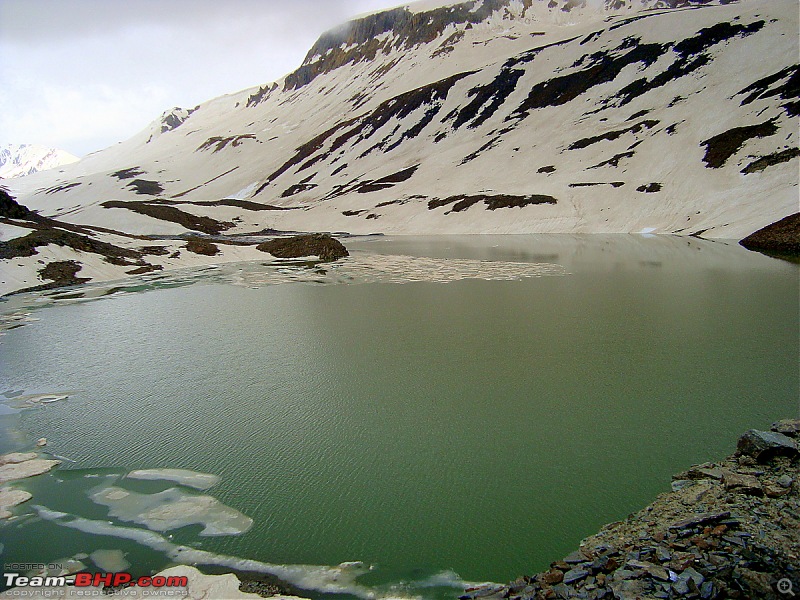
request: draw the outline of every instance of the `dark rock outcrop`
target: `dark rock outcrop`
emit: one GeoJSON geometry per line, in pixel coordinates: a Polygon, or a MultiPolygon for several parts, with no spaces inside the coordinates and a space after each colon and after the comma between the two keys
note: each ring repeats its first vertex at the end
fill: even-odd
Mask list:
{"type": "MultiPolygon", "coordinates": [[[[477,24],[488,18],[491,14],[504,8],[509,0],[485,0],[479,3],[469,1],[417,13],[411,12],[405,7],[387,10],[351,21],[344,27],[324,33],[309,51],[302,66],[285,77],[284,90],[298,89],[311,82],[318,76],[348,64],[374,60],[378,53],[388,54],[392,49],[400,50],[431,42],[441,35],[448,26],[459,24],[477,24]],[[386,33],[391,34],[383,39],[378,36],[386,33]]],[[[445,47],[450,39],[444,41],[445,47]]]]}
{"type": "Polygon", "coordinates": [[[229,144],[233,147],[238,147],[246,140],[251,140],[258,141],[254,134],[242,134],[225,137],[215,136],[208,139],[196,149],[199,151],[208,149],[214,147],[213,152],[215,153],[225,148],[229,144]]]}
{"type": "Polygon", "coordinates": [[[4,189],[0,188],[0,217],[5,217],[13,219],[28,219],[32,214],[30,210],[26,207],[17,203],[15,199],[4,189]]]}
{"type": "Polygon", "coordinates": [[[662,188],[662,184],[657,182],[653,182],[646,185],[642,185],[636,188],[637,192],[648,193],[652,193],[659,192],[662,188]]]}
{"type": "Polygon", "coordinates": [[[349,253],[343,244],[328,234],[315,233],[284,238],[277,238],[257,245],[258,250],[269,253],[278,258],[295,258],[309,256],[317,256],[323,261],[334,261],[349,256],[349,253]]]}
{"type": "Polygon", "coordinates": [[[800,419],[784,419],[772,424],[771,430],[793,438],[800,437],[800,419]]]}
{"type": "Polygon", "coordinates": [[[784,258],[789,258],[796,262],[800,261],[800,211],[763,228],[746,237],[739,242],[745,248],[784,258]]]}
{"type": "Polygon", "coordinates": [[[762,171],[769,167],[788,162],[794,158],[800,156],[800,149],[796,148],[789,148],[784,150],[772,153],[758,158],[744,167],[740,172],[744,174],[750,174],[762,171]]]}
{"type": "Polygon", "coordinates": [[[145,173],[138,167],[130,167],[111,173],[111,176],[115,177],[120,180],[127,179],[131,179],[145,173]]]}
{"type": "Polygon", "coordinates": [[[134,179],[126,186],[133,189],[136,194],[141,195],[147,195],[156,196],[160,194],[165,190],[159,182],[150,180],[140,179],[134,179]]]}
{"type": "Polygon", "coordinates": [[[764,462],[776,454],[782,454],[793,456],[798,455],[798,448],[796,442],[784,434],[770,431],[761,431],[753,429],[746,432],[738,441],[737,450],[740,455],[749,456],[755,459],[759,462],[764,462]]]}
{"type": "Polygon", "coordinates": [[[755,125],[736,127],[714,136],[702,142],[701,145],[707,146],[703,161],[708,168],[721,168],[730,157],[740,150],[749,139],[767,137],[777,133],[778,128],[772,119],[755,125]]]}
{"type": "Polygon", "coordinates": [[[503,194],[490,195],[484,194],[468,195],[462,194],[452,196],[445,198],[434,198],[428,202],[428,209],[433,210],[440,207],[453,204],[452,209],[445,214],[463,211],[478,203],[483,202],[488,210],[494,210],[502,208],[521,207],[540,204],[556,204],[558,200],[551,196],[538,194],[522,196],[503,194]]]}

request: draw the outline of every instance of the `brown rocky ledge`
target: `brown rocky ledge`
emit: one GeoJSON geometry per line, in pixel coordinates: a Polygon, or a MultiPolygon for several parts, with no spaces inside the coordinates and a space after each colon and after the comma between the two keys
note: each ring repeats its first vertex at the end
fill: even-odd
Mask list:
{"type": "Polygon", "coordinates": [[[747,249],[761,252],[773,256],[790,260],[794,262],[800,262],[800,213],[795,213],[757,231],[738,242],[747,249]]]}
{"type": "Polygon", "coordinates": [[[672,491],[659,495],[651,505],[621,521],[607,525],[598,533],[584,540],[579,549],[563,559],[552,563],[548,571],[532,576],[524,576],[504,586],[487,585],[467,590],[462,598],[565,599],[571,598],[632,600],[686,598],[710,600],[733,598],[746,599],[769,599],[790,598],[787,588],[800,595],[800,457],[798,451],[800,420],[785,420],[774,424],[771,431],[750,430],[740,438],[736,453],[722,461],[697,465],[673,477],[672,491]]]}

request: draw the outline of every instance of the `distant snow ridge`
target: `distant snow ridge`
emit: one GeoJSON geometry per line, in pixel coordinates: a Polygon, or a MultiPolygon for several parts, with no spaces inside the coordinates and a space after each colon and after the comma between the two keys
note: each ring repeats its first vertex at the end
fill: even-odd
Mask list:
{"type": "Polygon", "coordinates": [[[77,162],[79,158],[65,151],[34,144],[8,144],[0,147],[0,178],[6,178],[19,177],[65,165],[77,162]]]}

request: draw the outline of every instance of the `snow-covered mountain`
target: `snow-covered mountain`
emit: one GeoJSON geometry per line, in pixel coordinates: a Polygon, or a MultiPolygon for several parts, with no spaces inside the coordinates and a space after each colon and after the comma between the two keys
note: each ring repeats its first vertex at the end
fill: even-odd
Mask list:
{"type": "MultiPolygon", "coordinates": [[[[119,234],[242,233],[273,229],[283,230],[420,233],[649,232],[739,239],[798,210],[798,114],[800,107],[797,4],[795,0],[476,0],[464,2],[426,1],[365,16],[320,37],[298,69],[276,82],[214,99],[192,109],[172,109],[132,139],[63,168],[13,181],[11,191],[23,205],[72,224],[113,229],[119,234]]],[[[243,257],[227,247],[213,261],[243,257]]],[[[180,260],[153,259],[160,266],[180,265],[180,260]]]]}
{"type": "Polygon", "coordinates": [[[65,165],[77,162],[79,158],[65,151],[34,144],[6,144],[0,148],[0,178],[5,178],[19,177],[65,165]]]}

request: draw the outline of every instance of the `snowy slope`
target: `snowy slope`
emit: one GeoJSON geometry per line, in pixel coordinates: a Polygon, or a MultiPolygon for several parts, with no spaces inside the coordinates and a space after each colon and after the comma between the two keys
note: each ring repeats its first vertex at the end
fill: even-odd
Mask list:
{"type": "Polygon", "coordinates": [[[59,172],[42,173],[11,182],[10,189],[23,205],[70,223],[110,228],[128,234],[177,234],[197,227],[209,234],[255,232],[263,229],[414,233],[653,232],[737,239],[798,210],[798,14],[796,0],[605,0],[474,0],[457,4],[430,0],[367,16],[320,37],[301,67],[280,81],[211,100],[191,110],[173,109],[128,141],[89,156],[59,172]]]}
{"type": "Polygon", "coordinates": [[[76,162],[80,159],[65,151],[32,144],[7,144],[0,148],[0,178],[7,178],[18,177],[76,162]]]}

